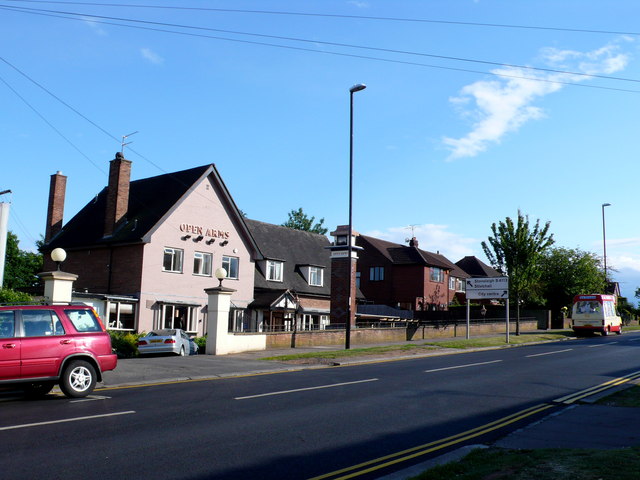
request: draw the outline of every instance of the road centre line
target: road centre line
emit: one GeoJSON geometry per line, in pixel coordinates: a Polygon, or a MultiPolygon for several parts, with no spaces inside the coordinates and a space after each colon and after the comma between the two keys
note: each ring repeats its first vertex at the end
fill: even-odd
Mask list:
{"type": "Polygon", "coordinates": [[[555,354],[560,353],[569,352],[567,351],[571,351],[574,349],[566,349],[564,350],[563,350],[548,352],[537,354],[527,355],[526,358],[542,356],[555,354]]]}
{"type": "Polygon", "coordinates": [[[282,391],[270,392],[266,393],[247,396],[237,397],[233,398],[236,400],[242,400],[270,396],[286,394],[299,392],[329,388],[351,385],[369,382],[378,381],[379,379],[375,378],[363,380],[348,382],[326,385],[296,389],[282,391]]]}
{"type": "Polygon", "coordinates": [[[96,415],[71,418],[51,421],[33,423],[27,424],[8,426],[4,427],[0,427],[0,431],[12,430],[17,429],[48,425],[71,422],[87,420],[115,416],[131,414],[137,413],[134,411],[125,411],[123,412],[118,412],[107,414],[96,415]]]}
{"type": "Polygon", "coordinates": [[[607,346],[612,344],[619,343],[616,341],[614,342],[610,342],[602,344],[592,345],[588,345],[587,348],[593,348],[607,346]]]}
{"type": "Polygon", "coordinates": [[[455,369],[464,368],[483,365],[502,362],[504,360],[494,360],[492,361],[482,362],[462,365],[456,366],[447,367],[435,369],[426,370],[425,373],[429,373],[448,370],[455,369]]]}

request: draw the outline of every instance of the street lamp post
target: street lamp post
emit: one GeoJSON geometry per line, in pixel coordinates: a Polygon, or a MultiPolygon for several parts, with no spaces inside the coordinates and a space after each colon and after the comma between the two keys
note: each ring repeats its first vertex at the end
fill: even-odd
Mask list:
{"type": "MultiPolygon", "coordinates": [[[[604,257],[603,255],[604,263],[604,270],[605,284],[607,281],[607,265],[606,244],[606,240],[605,217],[605,210],[604,212],[605,207],[612,205],[609,203],[603,203],[602,206],[602,217],[603,239],[603,249],[604,257]]],[[[605,285],[606,289],[607,285],[605,285]]]]}
{"type": "Polygon", "coordinates": [[[349,158],[350,162],[349,173],[349,202],[348,225],[348,251],[349,273],[348,283],[349,287],[347,313],[347,319],[345,329],[345,349],[350,349],[351,322],[352,310],[352,295],[353,267],[352,255],[353,247],[353,226],[352,217],[353,195],[353,110],[353,94],[366,88],[365,84],[356,84],[349,89],[350,95],[350,153],[349,158]]]}

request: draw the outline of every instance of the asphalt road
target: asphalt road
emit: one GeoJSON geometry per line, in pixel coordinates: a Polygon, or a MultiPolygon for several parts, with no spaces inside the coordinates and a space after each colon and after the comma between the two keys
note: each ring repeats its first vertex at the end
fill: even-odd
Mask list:
{"type": "Polygon", "coordinates": [[[277,479],[340,478],[357,472],[359,478],[374,478],[466,444],[492,441],[532,420],[562,406],[561,398],[640,370],[640,333],[601,337],[507,349],[372,364],[140,387],[106,389],[89,399],[74,401],[59,396],[36,401],[0,399],[0,462],[3,480],[32,478],[97,479],[132,477],[138,479],[277,479]],[[342,473],[323,475],[374,460],[379,460],[342,473]]]}

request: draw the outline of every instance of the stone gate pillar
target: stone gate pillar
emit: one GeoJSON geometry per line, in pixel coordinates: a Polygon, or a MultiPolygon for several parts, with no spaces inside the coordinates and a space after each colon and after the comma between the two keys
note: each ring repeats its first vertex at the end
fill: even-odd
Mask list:
{"type": "Polygon", "coordinates": [[[231,300],[231,296],[236,290],[220,286],[206,289],[205,290],[208,296],[207,335],[206,348],[205,353],[209,355],[219,355],[229,353],[231,348],[230,344],[229,325],[229,316],[231,300]]]}

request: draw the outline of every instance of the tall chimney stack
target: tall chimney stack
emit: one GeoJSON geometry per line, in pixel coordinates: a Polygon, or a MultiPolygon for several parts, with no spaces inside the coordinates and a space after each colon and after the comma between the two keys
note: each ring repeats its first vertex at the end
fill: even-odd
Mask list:
{"type": "Polygon", "coordinates": [[[114,159],[110,161],[109,181],[107,191],[104,232],[104,237],[111,236],[120,222],[125,216],[128,209],[131,166],[131,161],[125,159],[121,152],[117,152],[114,159]]]}
{"type": "Polygon", "coordinates": [[[65,198],[67,177],[59,171],[51,175],[49,196],[48,204],[47,219],[44,242],[47,243],[62,229],[65,198]]]}

